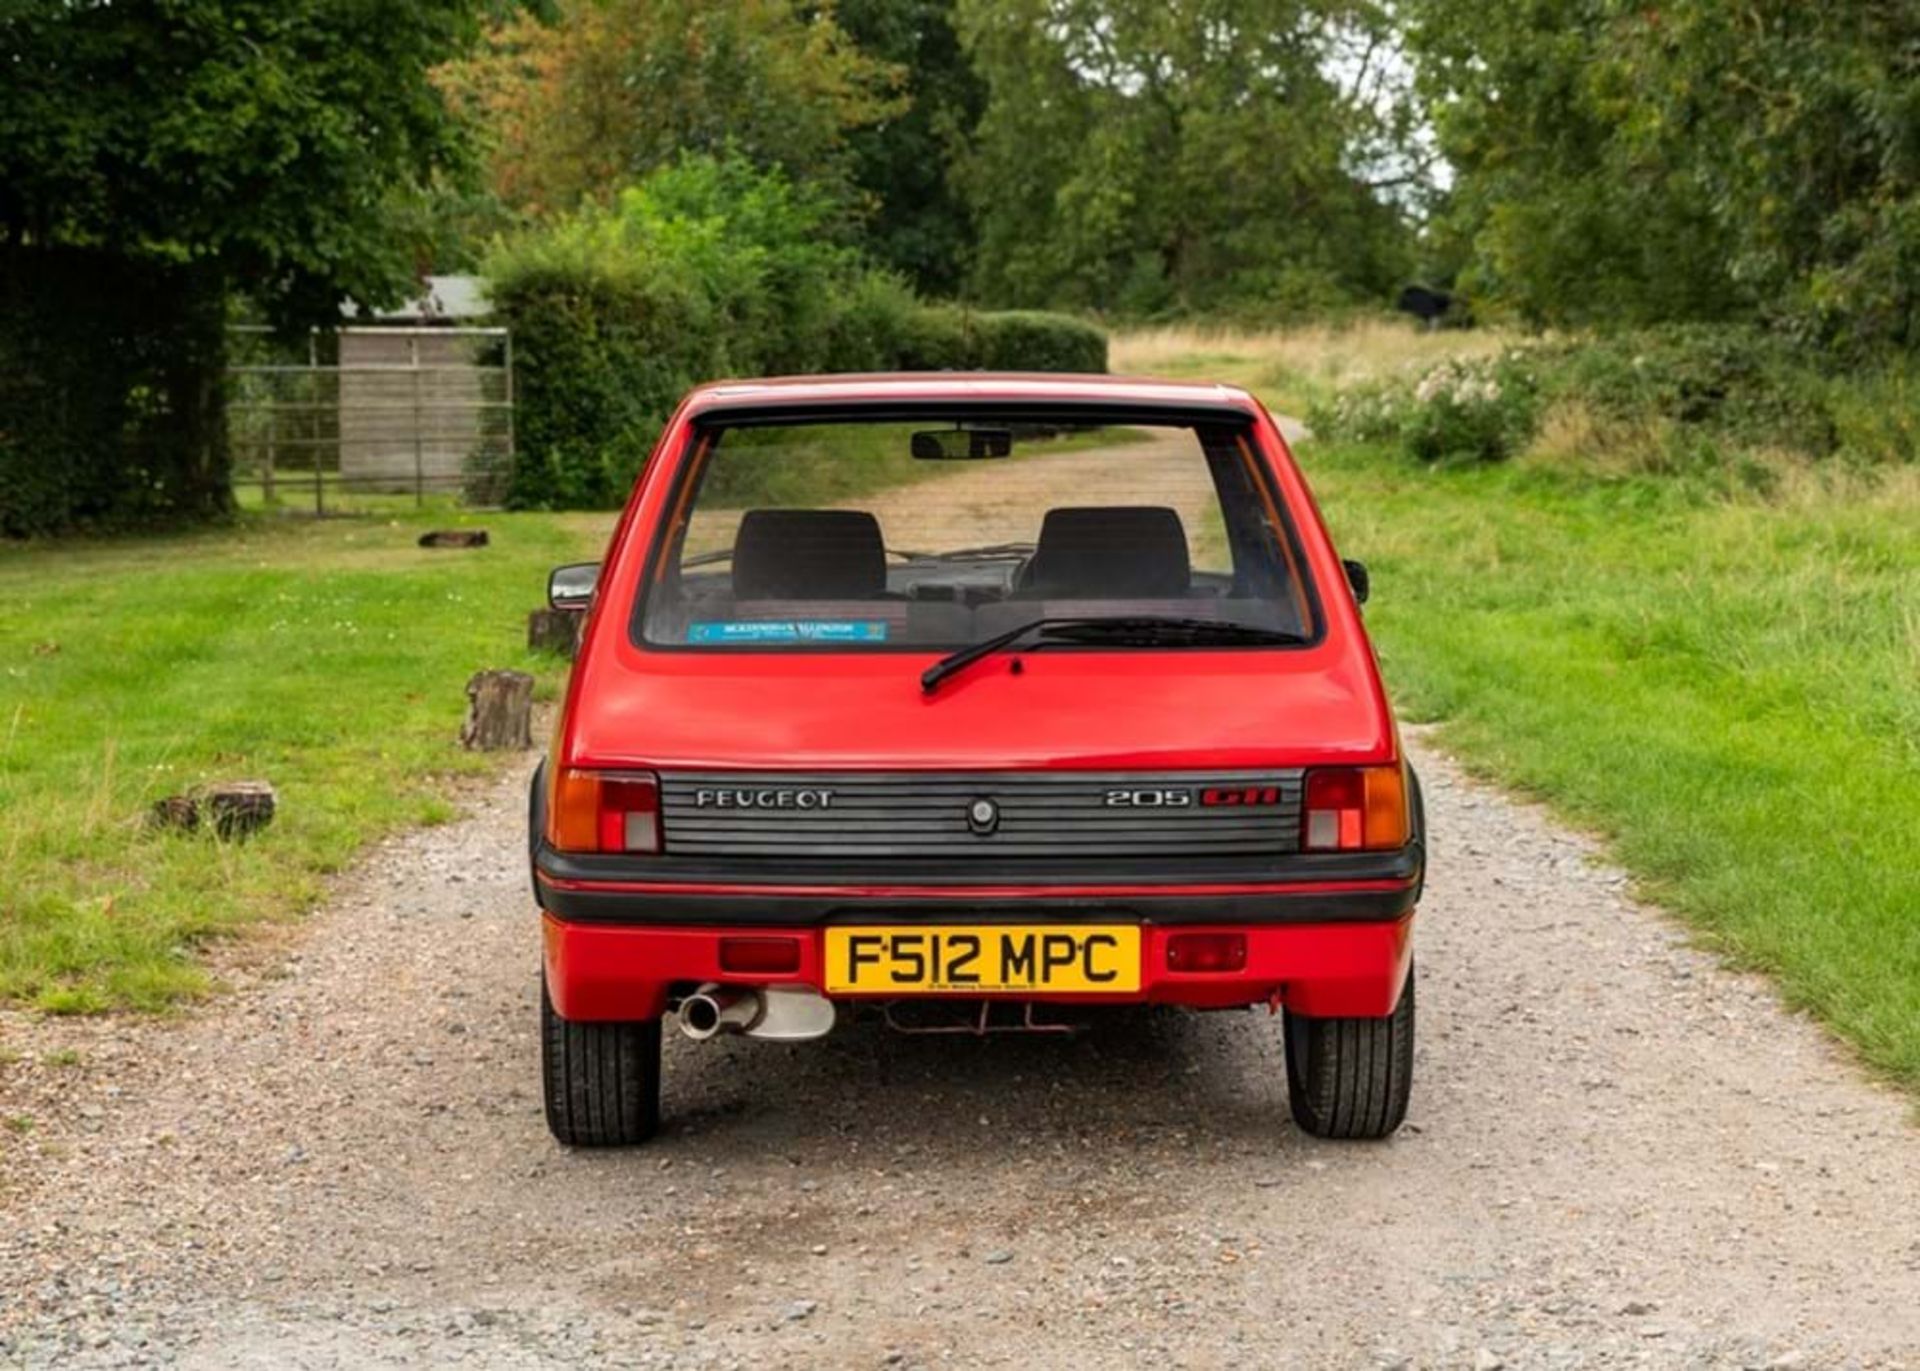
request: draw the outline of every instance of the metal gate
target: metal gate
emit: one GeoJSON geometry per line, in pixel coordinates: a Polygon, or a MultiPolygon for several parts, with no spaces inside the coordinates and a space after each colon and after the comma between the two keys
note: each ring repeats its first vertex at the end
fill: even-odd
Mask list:
{"type": "Polygon", "coordinates": [[[229,376],[229,432],[236,496],[243,505],[309,509],[316,514],[378,508],[399,499],[421,505],[434,496],[475,504],[497,504],[504,496],[514,454],[512,342],[504,328],[367,326],[312,333],[293,355],[264,328],[235,329],[229,376]]]}

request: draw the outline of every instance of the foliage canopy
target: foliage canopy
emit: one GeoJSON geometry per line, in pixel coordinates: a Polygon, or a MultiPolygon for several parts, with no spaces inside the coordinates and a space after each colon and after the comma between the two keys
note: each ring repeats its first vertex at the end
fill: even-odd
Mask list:
{"type": "Polygon", "coordinates": [[[243,291],[284,327],[335,320],[343,296],[377,303],[403,294],[420,266],[399,202],[466,165],[466,132],[429,79],[429,71],[479,35],[488,0],[417,0],[381,7],[330,0],[131,0],[121,4],[12,0],[0,6],[0,61],[7,75],[0,127],[0,534],[203,516],[228,508],[221,372],[228,295],[243,291]]]}
{"type": "Polygon", "coordinates": [[[961,33],[989,93],[971,155],[959,169],[980,223],[976,283],[983,297],[1014,303],[1055,302],[1136,313],[1170,310],[1299,310],[1388,295],[1407,265],[1407,227],[1355,163],[1386,132],[1380,107],[1367,99],[1372,64],[1361,59],[1342,81],[1332,71],[1346,41],[1385,36],[1386,15],[1370,5],[1328,0],[960,0],[961,33]]]}
{"type": "Polygon", "coordinates": [[[1920,6],[1901,0],[1808,5],[1791,0],[1667,0],[1656,7],[1624,0],[1530,0],[1492,7],[1472,0],[1409,0],[1409,38],[1442,149],[1458,172],[1446,232],[1457,245],[1471,290],[1510,302],[1535,322],[1606,324],[1760,316],[1803,334],[1861,347],[1920,343],[1920,6]]]}
{"type": "Polygon", "coordinates": [[[860,205],[865,214],[861,241],[878,263],[905,274],[921,291],[952,297],[963,285],[975,231],[973,205],[958,190],[951,170],[964,153],[985,102],[985,86],[965,56],[954,23],[954,0],[839,0],[833,14],[861,49],[894,66],[901,73],[899,95],[905,109],[849,133],[849,143],[860,205]]]}
{"type": "Polygon", "coordinates": [[[561,0],[553,17],[523,15],[493,30],[483,52],[447,68],[442,82],[486,123],[495,189],[511,208],[536,216],[571,211],[587,198],[603,197],[688,153],[740,152],[754,162],[840,192],[852,184],[848,132],[899,112],[896,68],[859,50],[827,12],[794,0],[561,0]]]}
{"type": "Polygon", "coordinates": [[[7,93],[0,105],[0,237],[17,246],[91,247],[125,259],[207,263],[289,323],[334,318],[341,297],[393,299],[410,285],[418,263],[390,211],[395,192],[464,165],[467,139],[427,73],[479,35],[486,0],[417,0],[373,7],[322,0],[142,0],[125,4],[12,2],[0,11],[0,52],[7,65],[7,93]]]}

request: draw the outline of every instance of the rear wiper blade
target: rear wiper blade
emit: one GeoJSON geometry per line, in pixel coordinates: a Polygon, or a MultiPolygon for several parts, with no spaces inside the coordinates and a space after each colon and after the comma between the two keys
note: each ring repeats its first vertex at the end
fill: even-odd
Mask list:
{"type": "Polygon", "coordinates": [[[927,668],[920,677],[923,693],[932,693],[941,682],[979,660],[1029,640],[1145,646],[1298,645],[1309,641],[1300,633],[1229,621],[1194,617],[1136,616],[1074,616],[1035,619],[956,651],[927,668]]]}
{"type": "Polygon", "coordinates": [[[1177,616],[1117,616],[1072,620],[1049,632],[1049,636],[1075,641],[1139,643],[1145,645],[1224,645],[1257,644],[1300,645],[1309,640],[1295,631],[1243,623],[1239,621],[1177,616]]]}

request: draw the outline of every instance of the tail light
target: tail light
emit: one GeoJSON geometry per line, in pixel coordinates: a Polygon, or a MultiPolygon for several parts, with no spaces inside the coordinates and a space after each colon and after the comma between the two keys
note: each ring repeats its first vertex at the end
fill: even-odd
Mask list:
{"type": "Polygon", "coordinates": [[[1301,848],[1310,851],[1398,849],[1408,841],[1409,829],[1405,774],[1400,765],[1355,768],[1326,768],[1307,772],[1301,848]]]}
{"type": "Polygon", "coordinates": [[[658,777],[650,773],[603,773],[575,770],[558,770],[548,795],[547,840],[558,852],[658,854],[662,846],[658,777]]]}

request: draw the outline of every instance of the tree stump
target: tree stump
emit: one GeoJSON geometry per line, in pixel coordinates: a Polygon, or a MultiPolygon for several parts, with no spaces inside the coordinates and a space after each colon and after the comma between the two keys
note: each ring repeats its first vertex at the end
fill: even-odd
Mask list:
{"type": "Polygon", "coordinates": [[[468,711],[460,732],[460,743],[469,750],[523,750],[532,747],[531,712],[534,677],[524,672],[496,669],[477,672],[467,684],[468,711]]]}
{"type": "Polygon", "coordinates": [[[154,827],[189,832],[196,830],[199,822],[199,802],[192,794],[178,794],[165,797],[154,803],[149,820],[154,827]]]}
{"type": "Polygon", "coordinates": [[[452,530],[435,530],[422,534],[418,540],[418,545],[423,548],[471,548],[488,546],[490,541],[488,532],[483,529],[456,529],[452,530]]]}
{"type": "Polygon", "coordinates": [[[235,781],[207,787],[201,796],[201,809],[219,836],[228,840],[246,837],[270,824],[276,812],[277,798],[273,785],[263,781],[235,781]]]}
{"type": "Polygon", "coordinates": [[[543,608],[531,611],[528,618],[527,639],[529,649],[556,653],[571,659],[577,651],[580,630],[586,616],[580,611],[543,608]]]}
{"type": "Polygon", "coordinates": [[[196,831],[204,820],[220,838],[227,840],[244,838],[270,824],[276,812],[277,796],[273,786],[265,781],[234,781],[196,788],[186,793],[165,797],[154,804],[149,821],[156,827],[186,832],[196,831]]]}

